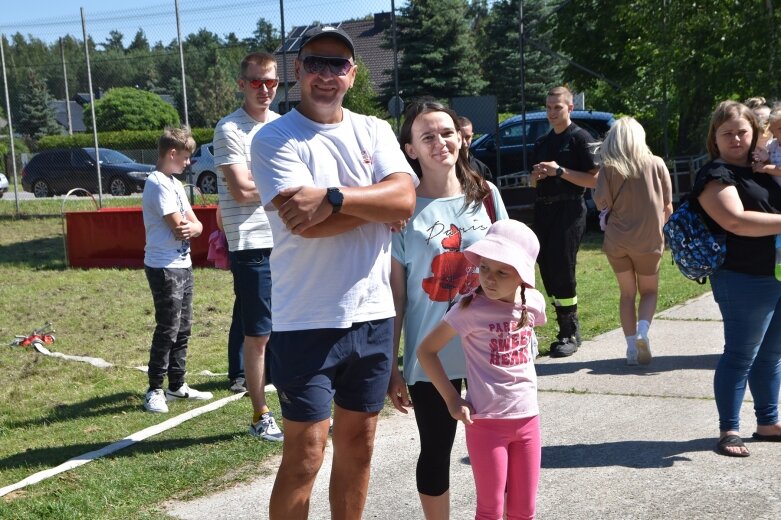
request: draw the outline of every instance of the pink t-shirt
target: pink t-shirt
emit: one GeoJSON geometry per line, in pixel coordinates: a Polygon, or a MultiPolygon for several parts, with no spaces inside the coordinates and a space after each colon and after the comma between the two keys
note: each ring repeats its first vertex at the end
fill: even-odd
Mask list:
{"type": "Polygon", "coordinates": [[[465,309],[458,303],[445,315],[444,320],[456,330],[461,338],[466,360],[468,390],[466,398],[474,408],[473,418],[508,419],[526,418],[538,415],[537,386],[531,342],[533,332],[531,327],[546,323],[544,296],[538,291],[527,287],[525,293],[527,310],[529,318],[527,326],[513,331],[521,317],[522,307],[521,302],[511,303],[489,299],[483,294],[477,294],[465,309]]]}

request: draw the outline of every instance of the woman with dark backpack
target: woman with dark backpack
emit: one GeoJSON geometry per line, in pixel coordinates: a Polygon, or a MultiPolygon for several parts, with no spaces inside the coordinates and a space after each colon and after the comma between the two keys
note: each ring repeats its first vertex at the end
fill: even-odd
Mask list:
{"type": "Polygon", "coordinates": [[[719,416],[720,437],[716,450],[721,454],[733,457],[747,457],[749,453],[739,434],[740,411],[747,383],[752,393],[757,426],[754,440],[781,442],[781,426],[778,415],[779,391],[781,384],[781,282],[774,277],[775,259],[775,235],[781,232],[781,189],[771,176],[752,170],[752,154],[760,131],[755,114],[743,104],[731,100],[719,104],[712,116],[707,141],[708,153],[711,159],[698,173],[692,192],[703,209],[706,222],[713,233],[726,233],[726,256],[724,262],[710,277],[714,297],[723,317],[725,344],[714,375],[715,398],[719,416]]]}
{"type": "Polygon", "coordinates": [[[620,292],[619,314],[627,345],[626,360],[628,365],[649,364],[652,358],[648,334],[651,321],[656,309],[658,291],[660,262],[664,247],[662,227],[672,211],[672,197],[670,176],[663,159],[653,155],[646,143],[644,128],[632,117],[623,117],[617,121],[608,133],[599,149],[600,168],[594,195],[595,204],[603,210],[606,222],[603,249],[616,276],[620,292]],[[638,292],[640,297],[636,304],[638,292]]]}

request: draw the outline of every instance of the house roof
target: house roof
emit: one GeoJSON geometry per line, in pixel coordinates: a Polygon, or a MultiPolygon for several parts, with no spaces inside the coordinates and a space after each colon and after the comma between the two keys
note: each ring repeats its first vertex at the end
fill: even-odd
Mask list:
{"type": "Polygon", "coordinates": [[[67,102],[63,100],[51,100],[48,104],[53,111],[57,122],[66,130],[68,129],[67,108],[66,103],[70,104],[72,128],[74,132],[82,132],[86,131],[86,128],[83,117],[83,106],[77,102],[72,100],[67,102]]]}
{"type": "MultiPolygon", "coordinates": [[[[367,69],[376,92],[381,92],[381,85],[391,79],[394,62],[392,48],[384,48],[383,45],[386,41],[386,34],[391,28],[391,12],[375,13],[373,19],[325,24],[338,27],[345,31],[353,41],[356,57],[361,60],[367,69]]],[[[283,43],[275,52],[279,65],[280,86],[274,103],[280,105],[284,104],[285,64],[287,68],[288,99],[292,107],[300,101],[300,89],[296,83],[294,72],[294,63],[300,44],[300,37],[310,26],[296,26],[291,30],[283,43]],[[285,51],[283,64],[283,48],[285,51]]]]}

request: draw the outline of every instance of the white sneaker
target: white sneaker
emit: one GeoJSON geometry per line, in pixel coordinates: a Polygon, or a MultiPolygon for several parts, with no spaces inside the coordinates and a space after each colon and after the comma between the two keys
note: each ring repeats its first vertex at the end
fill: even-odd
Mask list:
{"type": "Polygon", "coordinates": [[[637,355],[637,359],[640,365],[647,365],[651,363],[652,357],[649,340],[646,334],[638,333],[636,337],[637,355]]]}
{"type": "Polygon", "coordinates": [[[144,407],[147,411],[155,413],[165,413],[169,412],[164,393],[162,389],[154,389],[147,392],[145,396],[144,407]]]}
{"type": "Polygon", "coordinates": [[[193,400],[209,400],[213,398],[213,394],[210,392],[203,392],[191,388],[185,383],[176,391],[166,390],[165,394],[166,400],[173,401],[182,399],[193,400]]]}
{"type": "Polygon", "coordinates": [[[626,356],[626,364],[629,366],[638,366],[638,353],[637,348],[627,347],[626,356]]]}
{"type": "Polygon", "coordinates": [[[280,442],[284,440],[284,435],[280,428],[277,425],[272,413],[268,412],[263,414],[258,422],[250,425],[249,432],[252,436],[260,437],[266,440],[280,442]]]}

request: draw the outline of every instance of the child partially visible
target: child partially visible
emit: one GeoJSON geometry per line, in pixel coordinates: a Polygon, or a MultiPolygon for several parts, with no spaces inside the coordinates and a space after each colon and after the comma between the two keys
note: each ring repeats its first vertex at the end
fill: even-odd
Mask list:
{"type": "Polygon", "coordinates": [[[753,167],[754,171],[773,175],[775,182],[781,185],[781,105],[776,105],[771,111],[768,117],[768,129],[772,137],[767,143],[764,148],[757,148],[753,155],[754,162],[753,167]]]}
{"type": "Polygon", "coordinates": [[[167,128],[159,140],[157,170],[152,172],[146,180],[142,198],[142,205],[146,239],[144,262],[146,275],[154,302],[156,326],[152,339],[148,369],[149,386],[143,405],[148,412],[168,413],[167,402],[181,399],[206,400],[213,398],[212,393],[198,391],[189,387],[185,381],[187,349],[191,331],[192,316],[193,276],[189,240],[202,234],[203,226],[192,210],[180,180],[172,177],[185,169],[195,148],[195,143],[188,128],[167,128]],[[167,374],[169,388],[163,392],[163,383],[167,374]]]}
{"type": "Polygon", "coordinates": [[[540,429],[532,328],[546,322],[544,297],[535,288],[535,264],[539,249],[538,239],[532,230],[518,221],[508,219],[495,222],[484,237],[465,250],[464,254],[471,263],[479,267],[480,286],[450,310],[419,346],[417,355],[421,365],[445,401],[452,416],[466,425],[466,440],[475,482],[477,501],[476,519],[499,519],[506,508],[508,519],[534,519],[541,458],[540,429]],[[466,399],[462,398],[450,382],[437,354],[457,333],[460,337],[466,360],[468,388],[466,399]]]}

